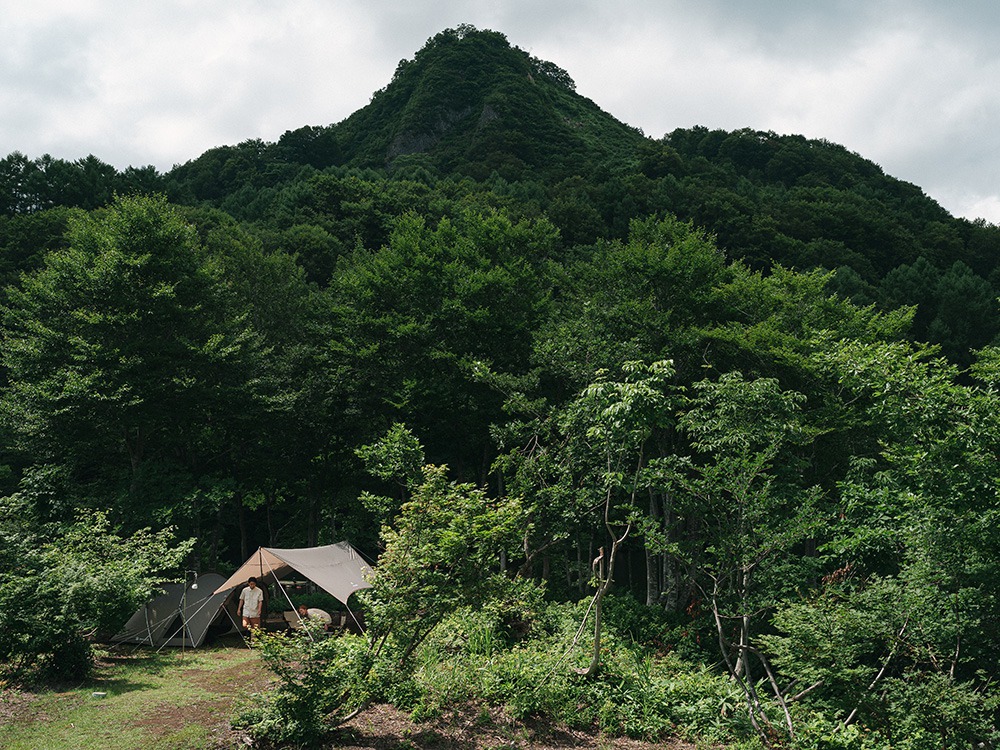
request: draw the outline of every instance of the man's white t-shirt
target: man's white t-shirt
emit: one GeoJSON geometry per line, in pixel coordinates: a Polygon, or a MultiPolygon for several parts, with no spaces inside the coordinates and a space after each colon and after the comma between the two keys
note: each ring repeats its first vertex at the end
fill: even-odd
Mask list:
{"type": "Polygon", "coordinates": [[[248,586],[240,593],[240,599],[243,603],[242,612],[242,616],[248,618],[253,618],[260,617],[263,598],[263,590],[259,587],[252,588],[248,586]]]}

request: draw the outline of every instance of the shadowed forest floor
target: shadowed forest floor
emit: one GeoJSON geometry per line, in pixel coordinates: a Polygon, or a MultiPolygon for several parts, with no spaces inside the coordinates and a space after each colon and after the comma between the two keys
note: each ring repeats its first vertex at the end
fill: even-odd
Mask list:
{"type": "Polygon", "coordinates": [[[613,738],[594,733],[536,724],[527,724],[510,721],[498,711],[490,711],[487,717],[473,709],[458,712],[434,722],[414,723],[408,715],[388,706],[375,706],[351,722],[335,735],[330,746],[350,750],[403,750],[407,748],[451,750],[491,750],[506,749],[560,750],[566,748],[591,748],[603,750],[650,750],[654,748],[670,748],[686,750],[695,746],[679,741],[651,743],[625,738],[613,738]]]}

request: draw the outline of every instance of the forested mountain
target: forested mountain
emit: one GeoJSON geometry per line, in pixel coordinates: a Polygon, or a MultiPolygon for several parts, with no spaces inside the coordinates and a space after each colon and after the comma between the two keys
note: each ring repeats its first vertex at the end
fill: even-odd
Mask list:
{"type": "MultiPolygon", "coordinates": [[[[1000,229],[953,217],[914,186],[885,175],[877,165],[832,143],[766,132],[678,129],[656,140],[622,124],[576,93],[569,74],[510,45],[500,33],[459,28],[438,34],[411,60],[402,60],[391,83],[374,94],[370,104],[339,124],[290,129],[275,144],[256,141],[216,148],[162,176],[149,167],[118,172],[92,156],[74,163],[12,154],[0,163],[0,209],[6,217],[24,217],[57,205],[95,209],[112,196],[140,190],[164,190],[175,203],[213,206],[262,228],[269,246],[295,252],[313,280],[325,283],[335,259],[357,242],[373,248],[385,242],[392,218],[408,209],[436,221],[454,201],[503,208],[515,217],[547,216],[559,227],[562,246],[590,245],[601,238],[624,238],[631,220],[666,211],[710,230],[727,256],[763,269],[775,263],[802,270],[820,267],[838,271],[830,288],[862,304],[918,306],[912,336],[941,344],[953,362],[969,364],[968,351],[992,341],[1000,328],[993,301],[1000,289],[997,267],[1000,229]]],[[[46,241],[7,218],[3,236],[14,257],[3,259],[12,274],[21,269],[25,231],[33,244],[46,241]]]]}
{"type": "MultiPolygon", "coordinates": [[[[508,580],[542,582],[550,599],[574,599],[611,581],[659,619],[658,646],[723,664],[746,695],[748,722],[762,731],[830,731],[861,748],[860,724],[890,743],[903,716],[937,748],[994,736],[998,595],[998,314],[1000,227],[954,218],[919,190],[836,144],[774,133],[680,129],[653,139],[616,120],[576,92],[570,74],[511,45],[502,34],[462,27],[437,34],[360,110],[338,124],[290,129],[278,141],[219,146],[161,175],[149,167],[118,172],[92,156],[73,163],[15,153],[0,161],[2,536],[0,562],[26,559],[48,587],[18,588],[17,606],[47,611],[44,597],[70,569],[51,565],[56,548],[80,544],[80,513],[97,512],[119,533],[169,526],[194,544],[184,565],[229,568],[259,544],[290,547],[349,538],[373,557],[425,523],[452,524],[442,536],[474,560],[488,537],[497,571],[508,580]],[[494,534],[434,503],[445,495],[469,512],[485,503],[500,529],[494,534]],[[934,695],[959,717],[943,729],[934,722],[934,695]]],[[[0,652],[30,641],[28,620],[0,621],[0,652]]],[[[422,573],[467,570],[457,558],[427,560],[422,573]]],[[[39,653],[57,654],[67,632],[56,629],[39,653]]],[[[108,555],[85,546],[80,571],[108,555]]],[[[16,604],[0,595],[0,619],[16,604]]]]}

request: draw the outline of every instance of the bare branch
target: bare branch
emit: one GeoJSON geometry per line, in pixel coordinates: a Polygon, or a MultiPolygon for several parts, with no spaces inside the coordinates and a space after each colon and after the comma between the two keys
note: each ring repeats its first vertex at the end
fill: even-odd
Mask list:
{"type": "Polygon", "coordinates": [[[787,702],[791,703],[799,700],[825,684],[825,681],[821,679],[803,690],[792,696],[786,698],[787,702]]]}
{"type": "MultiPolygon", "coordinates": [[[[867,688],[866,692],[870,692],[881,679],[884,675],[894,655],[902,637],[909,623],[909,616],[907,616],[897,636],[889,653],[883,663],[878,673],[867,688]]],[[[844,721],[843,726],[847,726],[854,722],[860,707],[855,707],[844,721]]]]}

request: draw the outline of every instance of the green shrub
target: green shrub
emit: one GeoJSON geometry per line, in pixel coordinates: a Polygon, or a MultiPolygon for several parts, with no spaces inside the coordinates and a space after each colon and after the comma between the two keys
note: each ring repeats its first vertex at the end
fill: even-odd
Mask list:
{"type": "MultiPolygon", "coordinates": [[[[618,619],[605,632],[601,671],[596,679],[586,679],[573,671],[575,651],[569,648],[587,608],[587,602],[532,607],[537,619],[531,623],[528,636],[509,646],[498,636],[500,619],[491,607],[457,612],[438,627],[422,648],[416,681],[421,693],[414,714],[419,718],[437,715],[455,704],[478,703],[505,708],[515,719],[538,718],[578,728],[598,728],[610,734],[655,739],[678,734],[717,741],[731,741],[752,737],[752,728],[744,715],[742,694],[725,676],[667,654],[635,644],[630,633],[618,631],[618,619]]],[[[618,618],[627,608],[622,608],[612,616],[618,618]]]]}
{"type": "Polygon", "coordinates": [[[113,531],[103,514],[92,514],[64,528],[51,527],[29,534],[18,518],[17,499],[0,500],[0,679],[18,682],[76,680],[87,676],[92,665],[91,641],[97,636],[114,634],[137,608],[149,599],[164,571],[177,565],[190,548],[190,543],[174,544],[170,529],[155,534],[143,529],[126,538],[113,531]]]}
{"type": "Polygon", "coordinates": [[[895,749],[910,750],[964,749],[982,742],[998,740],[998,733],[992,722],[1000,700],[995,696],[988,697],[968,684],[955,681],[944,674],[920,673],[905,677],[888,679],[883,689],[884,699],[884,713],[880,729],[895,749]]]}
{"type": "Polygon", "coordinates": [[[475,608],[465,607],[458,609],[445,619],[430,635],[424,648],[439,652],[463,651],[470,654],[488,656],[497,650],[504,650],[536,635],[542,630],[544,616],[547,606],[544,600],[544,589],[535,582],[524,579],[509,579],[497,578],[493,591],[493,596],[475,608]]]}
{"type": "Polygon", "coordinates": [[[558,651],[535,644],[520,646],[499,654],[487,661],[481,661],[476,664],[477,686],[483,700],[491,704],[506,706],[516,718],[544,717],[578,726],[589,725],[592,721],[592,714],[581,707],[578,700],[582,681],[570,672],[558,651]]]}
{"type": "Polygon", "coordinates": [[[689,615],[669,612],[659,607],[647,606],[633,596],[626,594],[609,594],[603,601],[604,620],[610,629],[630,638],[634,642],[664,652],[677,650],[679,643],[687,639],[696,626],[689,615]]]}
{"type": "Polygon", "coordinates": [[[652,672],[651,681],[658,700],[682,735],[714,740],[745,739],[753,735],[752,725],[747,717],[743,694],[727,675],[699,664],[685,661],[673,655],[657,661],[656,669],[652,672]]]}
{"type": "Polygon", "coordinates": [[[312,634],[307,623],[307,629],[287,634],[262,633],[256,643],[264,663],[278,678],[277,685],[266,693],[253,695],[238,708],[233,725],[250,731],[255,738],[276,744],[290,743],[306,745],[316,742],[326,734],[330,726],[362,704],[369,696],[364,678],[370,668],[369,656],[364,640],[355,636],[319,637],[319,628],[312,634]]]}

